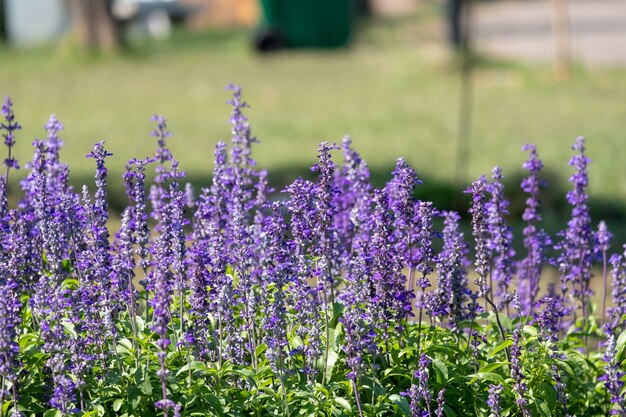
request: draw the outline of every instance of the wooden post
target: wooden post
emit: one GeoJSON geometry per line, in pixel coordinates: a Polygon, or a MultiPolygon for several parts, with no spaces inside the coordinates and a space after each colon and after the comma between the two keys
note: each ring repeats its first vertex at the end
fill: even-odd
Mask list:
{"type": "Polygon", "coordinates": [[[555,69],[556,75],[560,78],[568,78],[571,73],[571,50],[570,31],[568,7],[568,0],[553,0],[554,14],[553,24],[555,37],[556,51],[555,69]]]}
{"type": "Polygon", "coordinates": [[[455,179],[458,184],[463,185],[467,182],[469,159],[470,161],[470,149],[473,94],[473,84],[472,69],[474,57],[473,56],[472,22],[471,18],[472,6],[472,0],[463,0],[461,8],[461,23],[460,32],[461,36],[460,57],[460,87],[459,108],[458,131],[456,157],[456,168],[455,179]]]}
{"type": "Polygon", "coordinates": [[[71,0],[69,3],[71,12],[73,29],[75,33],[77,41],[85,48],[93,51],[97,50],[114,51],[119,49],[121,42],[121,38],[119,30],[111,15],[107,0],[71,0]]]}

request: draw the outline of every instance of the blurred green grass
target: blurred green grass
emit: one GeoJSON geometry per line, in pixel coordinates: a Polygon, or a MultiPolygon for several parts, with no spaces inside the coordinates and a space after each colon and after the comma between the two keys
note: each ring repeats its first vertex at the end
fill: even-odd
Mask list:
{"type": "MultiPolygon", "coordinates": [[[[177,31],[168,41],[139,43],[118,56],[90,56],[78,53],[66,44],[50,49],[19,51],[0,47],[0,94],[12,96],[17,117],[24,127],[17,137],[16,153],[22,164],[31,158],[31,141],[45,135],[43,127],[52,112],[65,124],[63,159],[70,164],[74,183],[92,183],[93,161],[83,158],[96,141],[103,140],[114,155],[110,160],[112,190],[116,206],[123,205],[121,177],[126,160],[151,154],[154,148],[150,115],[165,114],[174,135],[168,143],[195,184],[207,184],[212,167],[212,151],[217,140],[229,140],[227,83],[243,84],[253,131],[262,143],[253,151],[259,166],[270,169],[272,183],[282,185],[307,172],[307,167],[315,162],[316,144],[325,140],[338,142],[347,133],[372,169],[375,183],[386,181],[397,157],[404,156],[425,180],[420,196],[453,206],[467,184],[455,184],[460,80],[455,59],[443,46],[441,21],[431,7],[417,15],[394,21],[372,21],[361,23],[352,46],[347,49],[287,51],[264,56],[252,52],[249,31],[191,33],[177,31]]],[[[555,206],[549,217],[562,224],[565,206],[560,199],[568,186],[570,147],[578,135],[585,135],[592,160],[590,188],[598,214],[621,222],[626,201],[626,163],[626,69],[587,69],[577,65],[570,79],[557,80],[549,66],[533,65],[480,57],[475,74],[474,106],[467,181],[500,165],[517,193],[520,167],[525,158],[521,145],[535,142],[549,171],[553,189],[545,198],[555,206]]]]}

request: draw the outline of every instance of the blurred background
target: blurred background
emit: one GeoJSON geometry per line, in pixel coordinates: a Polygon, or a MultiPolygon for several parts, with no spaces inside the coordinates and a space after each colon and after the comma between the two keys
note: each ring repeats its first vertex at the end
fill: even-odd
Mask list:
{"type": "Polygon", "coordinates": [[[216,141],[229,139],[227,83],[243,84],[253,131],[262,143],[253,151],[260,167],[269,169],[271,182],[279,189],[300,175],[309,176],[319,141],[339,142],[348,133],[371,168],[374,182],[380,185],[388,179],[397,157],[404,156],[425,182],[418,191],[420,198],[434,201],[441,208],[466,209],[462,191],[476,176],[489,173],[494,165],[503,167],[515,217],[520,215],[525,198],[519,190],[524,143],[535,143],[545,164],[549,187],[544,196],[548,228],[554,231],[564,226],[570,211],[563,198],[568,187],[570,148],[578,135],[585,135],[590,158],[590,190],[595,221],[603,219],[626,239],[626,2],[619,0],[0,0],[0,95],[11,95],[17,119],[25,128],[17,134],[16,152],[22,166],[32,157],[31,141],[46,135],[43,127],[52,112],[65,124],[63,159],[70,164],[74,184],[93,184],[93,161],[83,159],[96,141],[103,140],[114,155],[110,160],[112,206],[119,210],[125,203],[121,178],[127,159],[150,155],[155,147],[149,117],[156,113],[168,116],[173,136],[168,142],[196,189],[209,183],[213,151],[216,141]]]}

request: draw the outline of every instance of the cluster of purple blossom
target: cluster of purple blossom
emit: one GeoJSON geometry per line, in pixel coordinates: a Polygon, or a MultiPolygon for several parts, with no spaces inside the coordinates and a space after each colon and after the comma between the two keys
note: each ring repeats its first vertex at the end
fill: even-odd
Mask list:
{"type": "MultiPolygon", "coordinates": [[[[53,115],[46,126],[47,138],[34,143],[34,156],[21,183],[22,194],[14,208],[9,207],[9,172],[20,168],[11,153],[19,129],[8,97],[3,103],[1,129],[8,152],[0,182],[0,367],[0,407],[6,397],[18,402],[21,381],[18,338],[24,308],[31,311],[29,326],[40,335],[52,386],[49,404],[66,415],[86,408],[86,377],[95,368],[107,370],[122,328],[118,318],[125,315],[136,338],[140,319],[155,333],[161,392],[155,407],[180,416],[180,406],[169,397],[167,356],[174,332],[178,334],[179,345],[188,347],[196,360],[257,367],[259,347],[278,377],[295,366],[308,380],[327,379],[333,305],[341,304],[346,377],[353,383],[359,406],[357,381],[375,362],[368,358],[389,354],[389,341],[413,325],[434,324],[452,329],[457,335],[478,338],[471,325],[485,309],[512,316],[514,311],[538,325],[547,341],[555,342],[557,335],[590,313],[592,267],[600,260],[606,269],[610,235],[603,222],[594,233],[587,205],[587,163],[583,138],[574,145],[572,188],[567,197],[573,212],[567,228],[554,240],[541,229],[540,198],[542,165],[534,146],[526,146],[530,158],[523,164],[528,173],[521,186],[528,196],[524,213],[524,256],[516,258],[500,168],[494,168],[490,181],[481,176],[470,188],[476,286],[469,286],[470,247],[461,231],[459,213],[439,210],[414,195],[421,181],[404,160],[400,158],[386,187],[377,190],[370,184],[368,167],[346,138],[342,141],[343,165],[336,165],[331,154],[340,147],[324,142],[319,145],[315,180],[296,179],[278,198],[271,194],[265,170],[258,170],[250,152],[254,143],[239,86],[232,86],[232,145],[219,142],[215,149],[212,183],[195,195],[165,141],[170,136],[165,118],[155,115],[157,148],[153,157],[129,161],[124,180],[129,203],[121,216],[121,226],[113,238],[109,237],[106,158],[111,155],[100,141],[87,156],[96,162],[95,192],[75,193],[69,182],[69,169],[60,159],[62,125],[53,115]],[[561,276],[560,286],[539,287],[544,267],[555,264],[561,276]],[[147,194],[146,169],[155,165],[156,177],[147,194]],[[439,218],[444,219],[442,232],[435,230],[439,218]]],[[[608,335],[605,382],[616,414],[626,411],[622,375],[615,358],[615,337],[623,329],[626,310],[626,256],[615,255],[609,259],[613,268],[613,304],[603,322],[608,335]]],[[[434,395],[428,388],[430,358],[422,350],[412,386],[407,392],[413,416],[444,415],[445,389],[434,395]]],[[[519,411],[529,416],[517,328],[512,335],[510,370],[519,411]]],[[[488,405],[498,417],[501,385],[490,387],[488,405]]]]}

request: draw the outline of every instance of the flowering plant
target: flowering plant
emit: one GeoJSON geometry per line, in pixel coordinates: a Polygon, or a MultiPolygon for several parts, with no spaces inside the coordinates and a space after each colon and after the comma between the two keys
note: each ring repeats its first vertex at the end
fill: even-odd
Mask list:
{"type": "Polygon", "coordinates": [[[240,87],[232,85],[231,144],[217,143],[211,183],[195,193],[167,145],[170,135],[165,117],[154,116],[155,155],[129,161],[124,179],[128,201],[118,231],[109,235],[106,158],[112,156],[100,141],[87,156],[96,162],[95,187],[77,193],[69,183],[69,167],[60,159],[62,125],[53,115],[46,126],[47,138],[36,142],[16,204],[9,204],[9,174],[21,167],[11,153],[20,129],[10,99],[4,99],[0,128],[8,151],[0,184],[0,416],[356,416],[626,416],[625,372],[626,348],[626,255],[609,255],[611,235],[603,222],[594,233],[587,203],[588,162],[582,137],[574,145],[572,189],[566,198],[573,210],[567,228],[557,236],[548,236],[541,224],[542,165],[535,147],[529,145],[522,190],[527,194],[521,255],[515,253],[500,168],[474,182],[467,191],[471,196],[472,242],[462,232],[460,213],[440,210],[415,196],[421,182],[413,169],[401,158],[386,186],[379,189],[370,184],[368,167],[346,137],[340,146],[320,143],[314,181],[299,178],[277,195],[268,187],[266,171],[257,168],[251,152],[256,140],[251,132],[240,87]],[[611,263],[612,307],[607,307],[605,290],[600,313],[591,303],[593,267],[600,264],[606,290],[611,263]],[[555,265],[560,277],[558,285],[544,284],[544,270],[555,265]],[[147,170],[155,168],[154,184],[146,184],[147,170]],[[342,149],[344,162],[336,164],[332,154],[342,149]]]}

